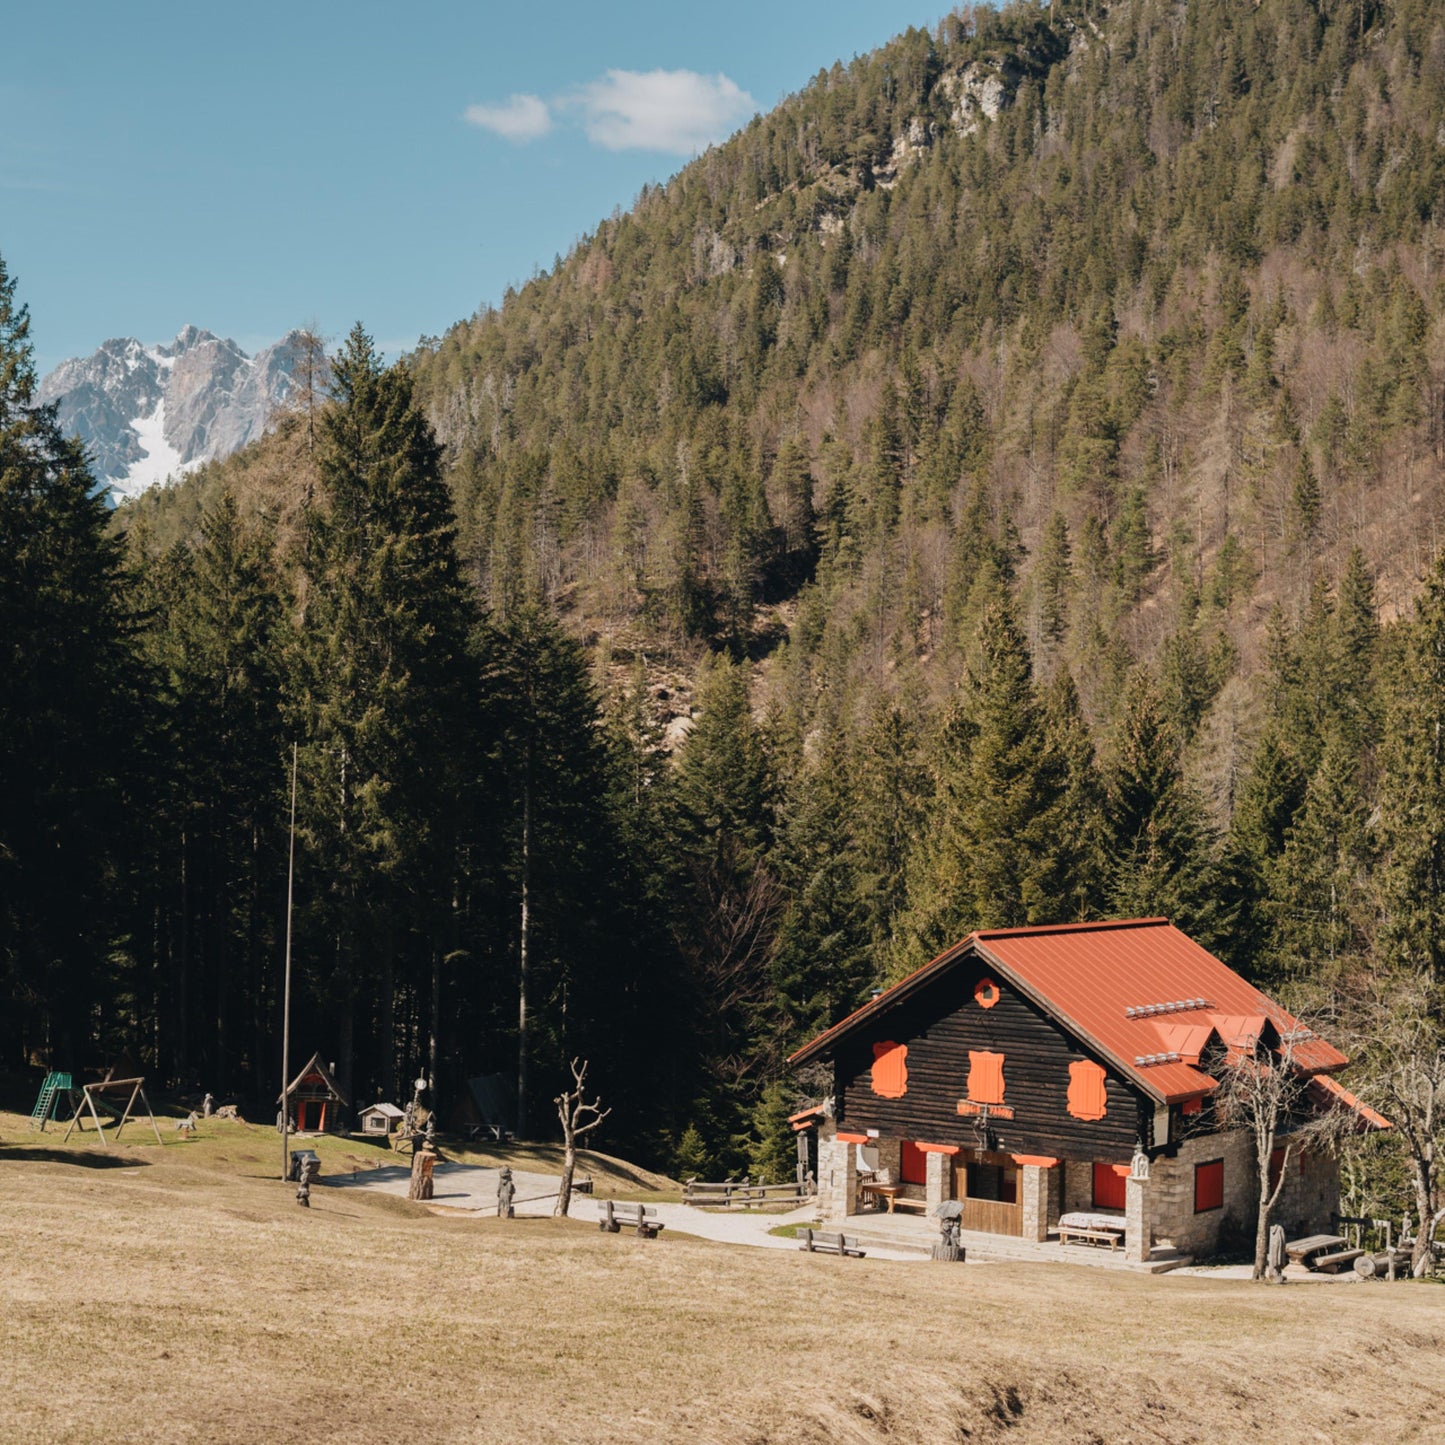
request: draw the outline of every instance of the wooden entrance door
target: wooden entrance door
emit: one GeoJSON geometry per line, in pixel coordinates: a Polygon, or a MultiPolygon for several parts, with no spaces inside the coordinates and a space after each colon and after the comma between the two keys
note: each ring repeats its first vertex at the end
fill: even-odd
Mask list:
{"type": "Polygon", "coordinates": [[[953,1173],[954,1196],[962,1205],[961,1225],[962,1229],[1022,1237],[1021,1169],[1009,1155],[962,1151],[955,1158],[953,1173]]]}

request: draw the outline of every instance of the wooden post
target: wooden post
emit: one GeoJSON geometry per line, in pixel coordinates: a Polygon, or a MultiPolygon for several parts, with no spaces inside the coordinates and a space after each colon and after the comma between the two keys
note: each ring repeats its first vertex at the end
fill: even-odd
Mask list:
{"type": "Polygon", "coordinates": [[[291,780],[290,823],[283,1001],[283,1028],[281,1074],[281,1088],[282,1182],[288,1181],[290,1172],[289,1145],[289,1101],[287,1094],[289,1083],[289,1032],[290,1012],[295,835],[298,743],[293,739],[293,763],[291,780]]]}
{"type": "Polygon", "coordinates": [[[413,1154],[410,1185],[407,1197],[412,1200],[430,1200],[433,1196],[433,1171],[437,1156],[429,1150],[418,1150],[413,1154]]]}

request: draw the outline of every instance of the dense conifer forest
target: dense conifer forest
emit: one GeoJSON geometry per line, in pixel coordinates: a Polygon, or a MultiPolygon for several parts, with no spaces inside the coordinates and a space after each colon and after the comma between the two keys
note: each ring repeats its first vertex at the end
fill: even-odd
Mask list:
{"type": "Polygon", "coordinates": [[[1271,990],[1310,995],[1348,1035],[1382,998],[1417,999],[1438,1046],[1445,937],[1445,11],[1439,0],[1076,3],[967,9],[839,66],[606,221],[549,270],[388,368],[359,325],[264,443],[106,517],[78,452],[30,402],[26,321],[13,280],[0,271],[0,949],[6,1065],[130,1054],[161,1079],[270,1102],[275,1094],[291,743],[298,743],[297,1038],[324,1051],[360,1103],[431,1070],[443,1118],[469,1074],[521,1074],[527,1126],[544,1132],[566,1058],[583,1055],[613,1112],[609,1142],[682,1172],[791,1169],[786,1115],[811,1085],[783,1068],[789,1050],[973,927],[1162,913],[1271,990]]]}

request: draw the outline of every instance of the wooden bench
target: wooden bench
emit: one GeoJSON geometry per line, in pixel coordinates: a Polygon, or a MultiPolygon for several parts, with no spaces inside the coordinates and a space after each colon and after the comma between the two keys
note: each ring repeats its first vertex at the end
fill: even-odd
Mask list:
{"type": "Polygon", "coordinates": [[[865,1251],[859,1248],[856,1238],[850,1238],[841,1233],[832,1233],[819,1231],[809,1228],[805,1228],[798,1231],[799,1248],[807,1252],[831,1254],[843,1257],[865,1257],[865,1251]]]}
{"type": "Polygon", "coordinates": [[[598,1201],[599,1215],[599,1230],[619,1234],[624,1224],[634,1228],[637,1235],[643,1238],[656,1238],[659,1231],[667,1226],[656,1220],[656,1210],[639,1204],[616,1203],[610,1200],[598,1201]]]}
{"type": "Polygon", "coordinates": [[[1358,1248],[1345,1248],[1328,1253],[1315,1255],[1308,1263],[1307,1268],[1316,1271],[1334,1273],[1342,1270],[1344,1266],[1350,1265],[1365,1254],[1365,1250],[1358,1248]]]}
{"type": "Polygon", "coordinates": [[[1101,1245],[1107,1243],[1113,1252],[1124,1241],[1124,1234],[1116,1230],[1095,1229],[1072,1226],[1061,1226],[1059,1230],[1059,1241],[1062,1246],[1073,1242],[1082,1242],[1092,1245],[1101,1245]]]}
{"type": "Polygon", "coordinates": [[[902,1195],[898,1195],[893,1199],[891,1212],[905,1211],[926,1215],[928,1210],[927,1201],[902,1195]]]}

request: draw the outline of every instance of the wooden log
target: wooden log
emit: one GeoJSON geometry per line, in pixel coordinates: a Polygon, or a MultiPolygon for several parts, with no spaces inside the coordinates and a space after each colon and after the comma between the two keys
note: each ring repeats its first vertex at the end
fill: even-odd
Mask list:
{"type": "Polygon", "coordinates": [[[1389,1277],[1392,1261],[1397,1274],[1402,1272],[1407,1273],[1410,1261],[1410,1252],[1402,1250],[1386,1250],[1373,1253],[1367,1253],[1356,1259],[1353,1264],[1354,1273],[1365,1279],[1389,1277]]]}

